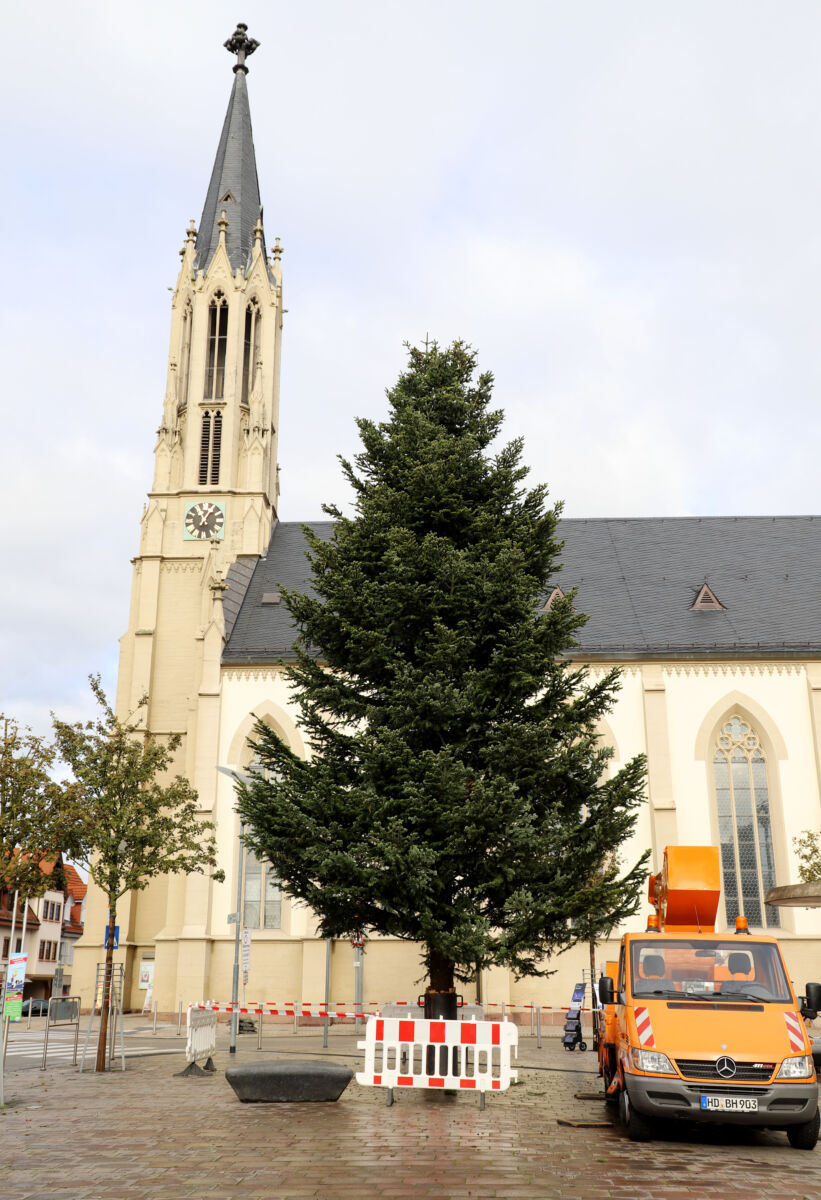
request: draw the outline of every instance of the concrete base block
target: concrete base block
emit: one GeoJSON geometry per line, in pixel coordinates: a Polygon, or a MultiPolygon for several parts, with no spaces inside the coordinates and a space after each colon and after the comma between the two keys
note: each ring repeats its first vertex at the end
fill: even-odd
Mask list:
{"type": "Polygon", "coordinates": [[[225,1075],[240,1101],[266,1103],[289,1102],[323,1102],[336,1101],[353,1078],[353,1071],[336,1063],[319,1060],[275,1060],[237,1065],[226,1070],[225,1075]]]}

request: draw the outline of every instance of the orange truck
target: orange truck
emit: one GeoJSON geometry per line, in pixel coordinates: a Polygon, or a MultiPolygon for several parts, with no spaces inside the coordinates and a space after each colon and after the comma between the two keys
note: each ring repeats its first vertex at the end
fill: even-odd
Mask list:
{"type": "Polygon", "coordinates": [[[737,918],[735,932],[716,934],[715,922],[720,892],[719,852],[716,847],[678,846],[665,849],[663,871],[649,879],[649,901],[655,910],[644,933],[623,935],[618,963],[609,963],[599,982],[599,1064],[607,1101],[617,1103],[630,1140],[650,1140],[656,1120],[682,1119],[695,1122],[730,1123],[784,1130],[793,1148],[813,1150],[819,1135],[818,1087],[804,1017],[815,1017],[821,1004],[821,984],[806,984],[806,1002],[800,1008],[776,939],[749,933],[744,917],[737,918]]]}

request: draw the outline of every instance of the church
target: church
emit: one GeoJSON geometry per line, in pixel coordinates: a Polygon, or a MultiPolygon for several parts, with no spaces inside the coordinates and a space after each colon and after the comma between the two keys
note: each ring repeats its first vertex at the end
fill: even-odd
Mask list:
{"type": "MultiPolygon", "coordinates": [[[[125,965],[124,1006],[141,1009],[149,978],[161,1013],[210,998],[225,1004],[231,997],[238,882],[242,879],[241,921],[252,932],[247,1000],[317,1002],[325,997],[326,947],[310,911],[284,894],[272,870],[242,849],[231,772],[247,770],[254,757],[248,736],[261,718],[300,756],[308,753],[286,682],[295,634],[279,589],[307,587],[309,573],[301,524],[278,521],[278,438],[283,312],[282,248],[266,243],[249,105],[247,60],[258,46],[241,24],[225,45],[235,58],[233,85],[198,228],[187,228],[172,302],[167,384],[156,438],[154,476],[140,524],[127,630],[121,640],[116,708],[125,718],[147,692],[146,728],[158,737],[183,735],[176,768],[196,786],[202,817],[215,823],[224,883],[199,875],[166,877],[120,901],[118,960],[125,965]]],[[[562,519],[563,570],[543,604],[549,607],[559,589],[578,588],[577,608],[591,615],[572,657],[596,675],[619,666],[622,688],[600,735],[614,750],[614,770],[640,752],[648,758],[647,800],[623,857],[631,863],[649,846],[656,871],[667,843],[719,845],[723,872],[719,929],[743,913],[751,926],[779,933],[794,980],[817,978],[820,947],[813,911],[766,906],[768,889],[798,880],[793,838],[821,825],[821,516],[608,519],[562,519]]],[[[413,944],[382,937],[367,941],[360,982],[366,1003],[404,999],[421,991],[419,953],[413,944]]],[[[503,968],[485,972],[480,993],[492,1003],[563,1005],[589,961],[587,947],[578,947],[553,961],[549,978],[517,981],[503,968]]],[[[90,885],[84,936],[75,951],[72,987],[89,1004],[106,921],[106,899],[90,885]]],[[[354,949],[341,940],[330,948],[330,999],[355,1000],[354,949]]],[[[598,960],[613,956],[614,942],[598,947],[598,960]]],[[[330,536],[330,522],[315,524],[319,536],[330,536]]]]}

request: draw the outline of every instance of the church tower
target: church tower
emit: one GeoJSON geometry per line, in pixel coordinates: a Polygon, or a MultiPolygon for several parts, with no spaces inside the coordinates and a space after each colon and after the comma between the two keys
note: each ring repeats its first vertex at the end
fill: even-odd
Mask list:
{"type": "MultiPolygon", "coordinates": [[[[270,258],[267,254],[247,87],[248,59],[259,46],[241,23],[225,46],[236,59],[233,85],[198,230],[192,220],[186,233],[172,305],[167,382],[156,443],[153,484],[142,517],[138,551],[133,568],[129,626],[121,641],[116,710],[121,719],[133,714],[143,695],[151,699],[141,712],[146,728],[159,738],[179,732],[183,740],[175,768],[195,784],[204,820],[213,817],[216,785],[216,732],[219,721],[220,658],[225,637],[224,601],[228,607],[233,587],[267,548],[276,519],[278,485],[277,438],[282,319],[281,249],[278,238],[270,258]]],[[[208,969],[206,932],[211,884],[206,878],[166,878],[119,902],[120,960],[126,963],[126,997],[136,985],[133,949],[155,944],[159,959],[163,942],[174,961],[166,961],[163,976],[170,986],[179,974],[201,984],[208,969]]],[[[76,950],[74,985],[84,987],[102,953],[100,939],[106,920],[105,902],[95,888],[89,890],[87,934],[76,950]]]]}

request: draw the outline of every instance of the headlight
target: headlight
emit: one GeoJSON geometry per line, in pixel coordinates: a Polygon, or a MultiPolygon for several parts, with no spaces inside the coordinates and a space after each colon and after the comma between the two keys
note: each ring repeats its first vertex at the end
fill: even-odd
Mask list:
{"type": "Polygon", "coordinates": [[[665,1054],[655,1051],[636,1048],[632,1048],[632,1057],[634,1066],[641,1071],[662,1074],[676,1074],[674,1069],[669,1059],[665,1054]]]}
{"type": "Polygon", "coordinates": [[[783,1062],[776,1078],[784,1079],[795,1078],[809,1078],[813,1073],[813,1061],[811,1056],[805,1055],[801,1056],[786,1058],[783,1062]]]}

